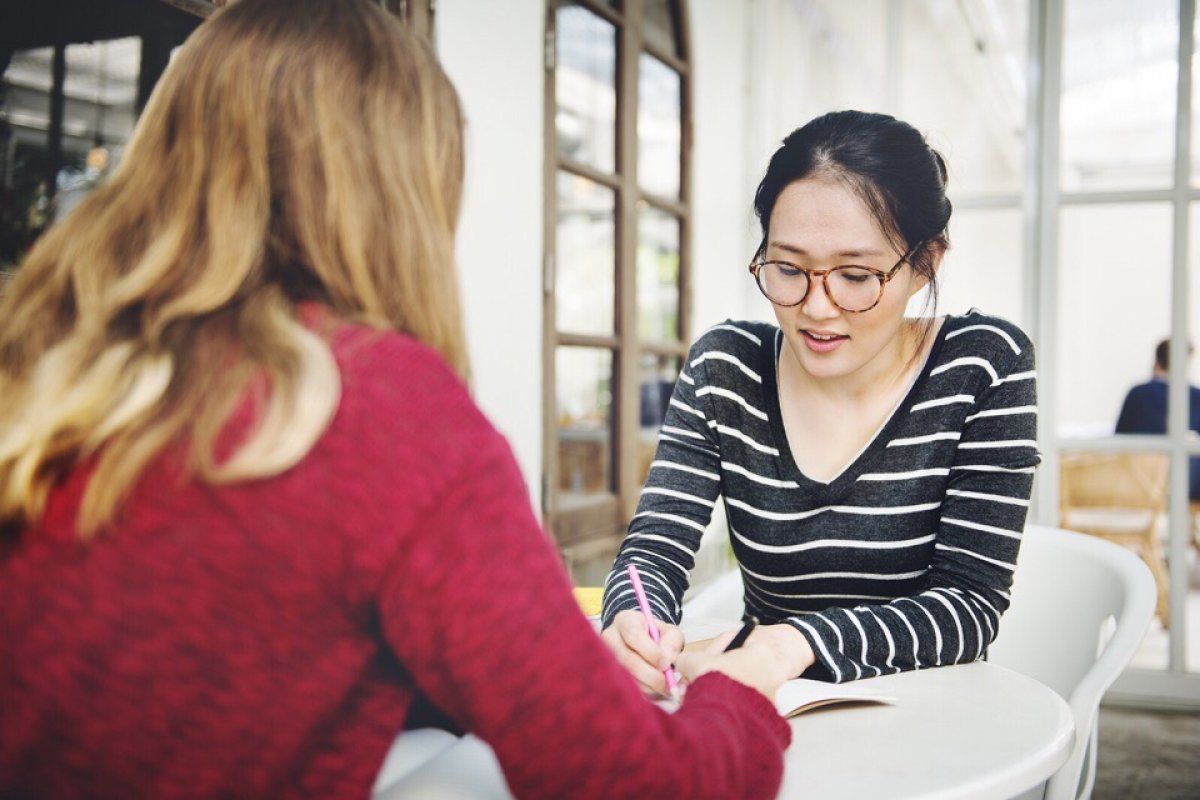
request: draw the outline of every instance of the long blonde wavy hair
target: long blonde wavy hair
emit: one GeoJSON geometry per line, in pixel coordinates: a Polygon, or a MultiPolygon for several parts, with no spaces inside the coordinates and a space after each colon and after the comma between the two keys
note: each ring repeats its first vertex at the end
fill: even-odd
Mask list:
{"type": "Polygon", "coordinates": [[[80,535],[89,537],[114,522],[124,498],[150,460],[173,442],[187,442],[191,473],[214,484],[276,475],[302,460],[327,427],[341,397],[338,372],[325,335],[297,320],[297,304],[316,301],[341,319],[405,332],[437,349],[465,379],[468,369],[452,252],[463,174],[461,111],[454,90],[426,45],[368,0],[239,0],[203,23],[173,58],[136,127],[125,156],[108,180],[37,243],[0,300],[0,527],[18,531],[39,521],[49,489],[82,462],[95,462],[77,522],[80,535]],[[238,403],[253,395],[258,406],[255,426],[234,453],[217,457],[217,440],[238,403]]]}

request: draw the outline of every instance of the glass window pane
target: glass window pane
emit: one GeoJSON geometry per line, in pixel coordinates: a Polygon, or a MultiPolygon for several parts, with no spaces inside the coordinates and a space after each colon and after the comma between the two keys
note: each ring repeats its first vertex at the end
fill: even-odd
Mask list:
{"type": "Polygon", "coordinates": [[[645,40],[666,53],[678,56],[682,56],[676,3],[672,0],[643,0],[643,20],[642,35],[645,40]]]}
{"type": "Polygon", "coordinates": [[[611,335],[614,330],[615,240],[614,213],[615,194],[612,190],[584,177],[561,171],[558,177],[558,201],[559,213],[556,237],[556,283],[555,287],[557,322],[559,330],[590,334],[611,335]]]}
{"type": "MultiPolygon", "coordinates": [[[[1023,254],[1022,213],[1019,209],[956,209],[951,219],[949,232],[951,245],[938,272],[939,286],[938,313],[964,313],[974,307],[1009,320],[1029,330],[1023,300],[1024,277],[1022,272],[1023,254]]],[[[924,301],[923,294],[917,296],[920,302],[924,301]]],[[[912,313],[920,313],[919,305],[912,313]]]]}
{"type": "Polygon", "coordinates": [[[1171,185],[1173,164],[1178,22],[1174,0],[1145,0],[1133,4],[1124,0],[1068,0],[1065,10],[1061,120],[1061,184],[1064,191],[1153,188],[1171,185]]]}
{"type": "MultiPolygon", "coordinates": [[[[1189,208],[1189,237],[1188,278],[1189,294],[1187,332],[1193,347],[1200,347],[1200,203],[1192,203],[1189,208]]],[[[1189,379],[1192,384],[1200,387],[1200,353],[1196,353],[1189,363],[1189,379]]]]}
{"type": "Polygon", "coordinates": [[[680,119],[681,111],[681,76],[658,59],[643,53],[639,60],[638,137],[638,183],[646,192],[676,199],[680,192],[681,146],[682,132],[680,119]]]}
{"type": "Polygon", "coordinates": [[[559,7],[556,14],[556,137],[560,154],[607,173],[615,172],[616,66],[616,32],[611,24],[579,6],[568,3],[559,7]]]}
{"type": "Polygon", "coordinates": [[[1043,424],[1055,424],[1060,436],[1112,435],[1127,388],[1150,378],[1155,344],[1170,333],[1171,208],[1165,203],[1068,206],[1061,211],[1057,315],[1053,319],[1058,334],[1057,375],[1042,377],[1056,381],[1058,397],[1054,420],[1043,419],[1043,424]],[[1136,266],[1131,268],[1130,253],[1136,253],[1136,266]]]}
{"type": "Polygon", "coordinates": [[[675,216],[646,205],[639,211],[637,263],[637,290],[639,338],[644,341],[662,342],[680,340],[680,307],[680,221],[675,216]]]}
{"type": "Polygon", "coordinates": [[[559,508],[564,512],[583,505],[598,496],[613,493],[612,445],[613,427],[613,354],[608,350],[574,347],[559,347],[556,352],[555,371],[556,393],[556,413],[558,425],[558,472],[559,508]]]}
{"type": "Polygon", "coordinates": [[[639,419],[638,463],[637,478],[638,485],[644,485],[656,448],[659,430],[666,415],[667,408],[680,370],[681,360],[677,357],[643,353],[640,358],[639,419]]]}
{"type": "Polygon", "coordinates": [[[51,164],[50,109],[53,86],[53,48],[40,48],[15,52],[4,75],[0,116],[6,123],[0,133],[0,200],[0,268],[16,263],[44,228],[70,211],[115,166],[134,127],[136,90],[141,53],[140,39],[132,37],[87,44],[72,44],[66,48],[61,153],[58,163],[51,164]]]}
{"type": "Polygon", "coordinates": [[[1194,18],[1193,31],[1192,90],[1191,157],[1191,184],[1196,185],[1200,184],[1200,84],[1200,46],[1200,14],[1194,18]]]}
{"type": "Polygon", "coordinates": [[[1021,188],[1026,120],[1026,80],[1028,3],[1023,0],[1000,0],[985,4],[958,2],[954,0],[930,0],[900,5],[903,22],[899,38],[900,60],[898,74],[890,79],[898,83],[900,116],[926,134],[931,142],[949,160],[949,191],[954,195],[1016,192],[1021,188]]]}

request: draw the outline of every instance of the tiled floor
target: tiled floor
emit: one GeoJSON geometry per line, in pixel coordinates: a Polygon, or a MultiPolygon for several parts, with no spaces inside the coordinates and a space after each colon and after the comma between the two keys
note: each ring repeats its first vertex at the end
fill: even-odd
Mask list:
{"type": "Polygon", "coordinates": [[[1200,796],[1200,713],[1146,711],[1102,706],[1100,713],[1097,774],[1093,800],[1197,800],[1200,796]]]}

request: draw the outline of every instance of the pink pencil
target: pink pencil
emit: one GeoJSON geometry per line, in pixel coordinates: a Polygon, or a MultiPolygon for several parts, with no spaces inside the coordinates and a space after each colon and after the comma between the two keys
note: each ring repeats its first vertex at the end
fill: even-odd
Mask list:
{"type": "MultiPolygon", "coordinates": [[[[659,631],[652,615],[640,576],[634,564],[628,564],[628,572],[639,607],[646,621],[649,635],[654,642],[658,643],[660,639],[659,631]]],[[[678,695],[678,684],[672,666],[663,671],[670,694],[674,697],[678,695]]]]}

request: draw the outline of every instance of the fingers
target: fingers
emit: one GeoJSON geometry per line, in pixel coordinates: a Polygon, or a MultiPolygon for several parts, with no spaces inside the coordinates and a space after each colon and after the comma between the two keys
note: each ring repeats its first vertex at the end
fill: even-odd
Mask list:
{"type": "Polygon", "coordinates": [[[659,631],[660,642],[656,643],[648,633],[645,618],[639,611],[626,611],[617,614],[611,626],[601,634],[616,655],[619,662],[634,678],[647,693],[665,695],[668,691],[664,674],[683,647],[683,635],[676,626],[654,620],[659,631]]]}
{"type": "Polygon", "coordinates": [[[630,648],[622,638],[620,631],[615,623],[602,633],[602,637],[616,656],[618,663],[632,676],[644,693],[651,695],[664,694],[666,690],[665,677],[655,666],[649,663],[637,652],[630,648]]]}
{"type": "MultiPolygon", "coordinates": [[[[627,611],[617,615],[612,627],[617,629],[625,645],[647,663],[659,669],[666,669],[670,663],[670,658],[665,649],[652,639],[647,629],[645,618],[639,611],[627,611]]],[[[663,635],[664,625],[655,620],[661,639],[663,635]]],[[[677,653],[680,648],[676,646],[670,655],[677,653]]],[[[681,634],[677,640],[682,641],[681,634]]]]}
{"type": "Polygon", "coordinates": [[[656,620],[660,633],[660,648],[668,665],[673,664],[676,658],[684,648],[684,638],[682,632],[677,626],[656,620]]]}

